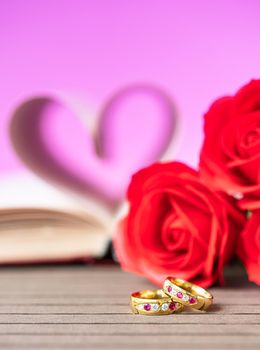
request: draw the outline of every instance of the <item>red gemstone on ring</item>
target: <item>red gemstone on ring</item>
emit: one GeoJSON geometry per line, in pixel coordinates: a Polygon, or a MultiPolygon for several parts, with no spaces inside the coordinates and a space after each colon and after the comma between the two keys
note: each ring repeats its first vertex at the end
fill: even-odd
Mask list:
{"type": "Polygon", "coordinates": [[[172,289],[172,287],[170,286],[168,286],[168,292],[171,293],[172,289]]]}
{"type": "Polygon", "coordinates": [[[192,304],[196,303],[196,299],[193,297],[191,297],[189,301],[190,304],[192,304]]]}
{"type": "Polygon", "coordinates": [[[145,312],[146,311],[150,311],[151,309],[151,305],[149,304],[145,304],[144,307],[145,312]]]}
{"type": "Polygon", "coordinates": [[[183,297],[183,293],[182,292],[178,292],[177,295],[178,298],[182,299],[183,297]]]}
{"type": "Polygon", "coordinates": [[[176,307],[175,303],[170,303],[169,308],[169,309],[173,311],[174,309],[175,311],[176,307]]]}

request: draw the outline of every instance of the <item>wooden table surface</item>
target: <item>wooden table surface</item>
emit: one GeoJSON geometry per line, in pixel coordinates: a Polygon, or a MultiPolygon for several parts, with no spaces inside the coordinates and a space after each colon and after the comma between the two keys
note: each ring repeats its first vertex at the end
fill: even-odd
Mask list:
{"type": "Polygon", "coordinates": [[[165,316],[144,316],[132,314],[129,308],[129,298],[130,292],[152,287],[144,278],[122,272],[117,266],[76,266],[28,268],[6,268],[0,269],[0,349],[184,349],[260,349],[260,288],[245,282],[238,275],[234,277],[231,284],[224,288],[215,287],[211,289],[215,299],[215,304],[209,312],[186,312],[181,314],[165,316]]]}

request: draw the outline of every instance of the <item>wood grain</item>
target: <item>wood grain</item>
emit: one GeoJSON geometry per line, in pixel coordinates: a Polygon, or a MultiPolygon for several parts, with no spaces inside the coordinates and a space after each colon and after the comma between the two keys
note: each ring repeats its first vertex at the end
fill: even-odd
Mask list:
{"type": "Polygon", "coordinates": [[[136,315],[132,314],[129,308],[129,296],[131,292],[152,287],[145,279],[122,272],[117,266],[74,266],[57,267],[3,268],[0,271],[0,349],[137,349],[246,349],[260,349],[260,288],[245,281],[239,271],[232,277],[228,276],[229,284],[223,288],[217,287],[210,289],[214,296],[214,306],[207,312],[194,312],[188,311],[181,314],[157,317],[136,315]]]}

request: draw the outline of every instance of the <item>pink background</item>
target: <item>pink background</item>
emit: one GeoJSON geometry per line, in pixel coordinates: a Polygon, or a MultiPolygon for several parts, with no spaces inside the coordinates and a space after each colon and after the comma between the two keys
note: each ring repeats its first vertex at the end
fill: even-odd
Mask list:
{"type": "Polygon", "coordinates": [[[199,148],[202,140],[202,115],[207,109],[212,100],[224,94],[234,93],[241,85],[253,78],[259,78],[260,64],[260,48],[259,44],[260,28],[259,14],[260,4],[258,0],[221,0],[217,1],[197,0],[155,0],[37,0],[9,0],[0,2],[0,171],[18,171],[22,166],[12,150],[7,137],[7,129],[8,119],[15,106],[25,98],[35,95],[50,93],[64,96],[77,102],[83,109],[90,110],[93,119],[110,95],[121,87],[136,82],[144,82],[159,86],[172,96],[179,112],[180,125],[177,149],[170,156],[187,162],[192,165],[197,165],[199,148]]]}

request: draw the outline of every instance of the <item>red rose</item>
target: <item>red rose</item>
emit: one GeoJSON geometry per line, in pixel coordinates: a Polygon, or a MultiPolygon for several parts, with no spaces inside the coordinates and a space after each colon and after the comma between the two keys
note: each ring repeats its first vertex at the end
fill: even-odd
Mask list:
{"type": "Polygon", "coordinates": [[[260,210],[256,210],[252,215],[245,227],[239,239],[238,244],[238,255],[245,266],[247,270],[248,276],[250,281],[254,282],[260,285],[260,210]]]}
{"type": "Polygon", "coordinates": [[[201,153],[200,164],[200,170],[202,175],[209,185],[226,192],[232,195],[240,201],[238,203],[241,209],[254,209],[260,206],[260,80],[254,80],[237,92],[234,97],[227,97],[217,100],[211,107],[205,117],[205,139],[201,153]]]}
{"type": "MultiPolygon", "coordinates": [[[[125,270],[146,276],[152,281],[160,285],[166,276],[170,275],[183,278],[205,287],[209,286],[222,277],[223,266],[233,254],[236,246],[236,231],[232,229],[228,217],[227,209],[229,204],[223,201],[219,195],[211,191],[198,177],[198,173],[187,166],[177,162],[156,164],[142,170],[134,175],[128,191],[129,212],[114,240],[115,249],[120,263],[125,270]]],[[[238,220],[242,219],[239,213],[234,212],[238,220]]]]}

